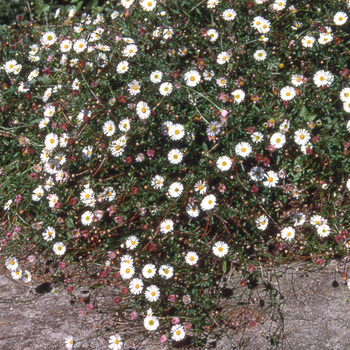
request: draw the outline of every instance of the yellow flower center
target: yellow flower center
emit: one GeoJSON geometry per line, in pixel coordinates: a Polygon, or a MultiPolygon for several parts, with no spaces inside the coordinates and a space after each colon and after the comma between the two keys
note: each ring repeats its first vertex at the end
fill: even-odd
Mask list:
{"type": "Polygon", "coordinates": [[[268,180],[268,182],[273,182],[273,177],[269,177],[268,180]]]}
{"type": "Polygon", "coordinates": [[[290,92],[287,92],[286,95],[287,96],[289,97],[291,94],[290,92]]]}
{"type": "Polygon", "coordinates": [[[305,135],[301,134],[300,136],[300,140],[301,138],[303,140],[305,137],[305,135]]]}
{"type": "Polygon", "coordinates": [[[320,77],[320,81],[324,81],[325,78],[322,76],[320,77]]]}
{"type": "Polygon", "coordinates": [[[220,252],[224,251],[223,250],[223,247],[219,247],[218,250],[220,252]]]}
{"type": "Polygon", "coordinates": [[[151,296],[155,296],[156,294],[153,290],[151,293],[151,296]]]}
{"type": "Polygon", "coordinates": [[[119,344],[119,340],[117,339],[115,339],[115,344],[118,345],[119,344]]]}
{"type": "Polygon", "coordinates": [[[242,147],[244,148],[241,148],[241,152],[244,153],[246,152],[246,148],[242,147]]]}
{"type": "Polygon", "coordinates": [[[195,77],[193,76],[191,76],[190,79],[190,81],[195,81],[195,77]]]}
{"type": "Polygon", "coordinates": [[[173,157],[175,160],[178,159],[178,155],[174,154],[173,157]]]}
{"type": "Polygon", "coordinates": [[[142,107],[141,110],[142,113],[145,113],[146,112],[146,108],[144,107],[142,107]]]}
{"type": "Polygon", "coordinates": [[[168,225],[166,227],[167,230],[171,228],[170,227],[172,226],[168,225]]]}
{"type": "Polygon", "coordinates": [[[128,274],[129,274],[131,270],[128,268],[124,271],[128,274]]]}
{"type": "Polygon", "coordinates": [[[208,203],[210,205],[214,202],[211,200],[209,200],[208,203]]]}
{"type": "Polygon", "coordinates": [[[276,140],[276,143],[280,143],[281,141],[280,137],[279,139],[278,137],[276,140]]]}
{"type": "Polygon", "coordinates": [[[190,261],[194,261],[195,260],[194,256],[191,256],[190,259],[190,261]]]}
{"type": "Polygon", "coordinates": [[[181,333],[180,329],[179,331],[178,329],[176,332],[176,336],[177,334],[179,336],[181,333]]]}
{"type": "Polygon", "coordinates": [[[225,162],[224,160],[222,163],[222,166],[226,166],[227,164],[226,160],[225,162]]]}
{"type": "Polygon", "coordinates": [[[90,216],[86,216],[85,220],[88,221],[90,220],[90,216]]]}

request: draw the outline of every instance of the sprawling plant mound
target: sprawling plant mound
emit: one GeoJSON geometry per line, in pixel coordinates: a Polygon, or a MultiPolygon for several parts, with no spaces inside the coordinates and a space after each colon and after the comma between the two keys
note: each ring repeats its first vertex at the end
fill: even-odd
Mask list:
{"type": "MultiPolygon", "coordinates": [[[[346,1],[274,1],[187,1],[123,0],[91,14],[74,12],[49,14],[45,21],[22,21],[15,27],[2,27],[1,68],[1,191],[2,215],[8,226],[1,242],[7,255],[6,265],[13,278],[30,282],[30,271],[21,271],[29,261],[39,269],[40,258],[50,259],[58,271],[80,262],[101,265],[101,278],[124,287],[120,307],[130,305],[142,315],[146,331],[163,333],[162,340],[182,341],[192,335],[189,343],[199,342],[199,332],[213,322],[212,313],[220,296],[219,283],[227,270],[235,266],[248,274],[241,286],[259,284],[255,271],[257,264],[277,259],[318,258],[318,262],[347,251],[348,197],[346,186],[348,168],[350,93],[348,62],[350,45],[346,1]]],[[[111,348],[118,349],[124,338],[117,335],[110,338],[111,348]]]]}

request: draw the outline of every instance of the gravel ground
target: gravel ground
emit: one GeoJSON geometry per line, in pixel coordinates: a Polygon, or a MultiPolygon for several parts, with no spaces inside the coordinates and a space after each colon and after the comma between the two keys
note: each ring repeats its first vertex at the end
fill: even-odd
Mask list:
{"type": "MultiPolygon", "coordinates": [[[[209,337],[207,349],[229,350],[233,349],[252,350],[278,349],[295,350],[343,350],[350,349],[350,340],[347,329],[350,319],[350,292],[341,274],[347,268],[334,261],[324,268],[316,267],[303,263],[293,264],[261,271],[267,283],[263,286],[259,286],[252,291],[242,293],[242,288],[239,283],[241,277],[239,273],[233,273],[224,287],[232,297],[222,301],[222,306],[226,316],[226,326],[220,327],[209,337]]],[[[97,291],[85,285],[75,289],[71,296],[64,291],[55,292],[38,289],[34,284],[30,286],[17,283],[4,275],[0,275],[0,349],[9,350],[54,350],[65,349],[64,340],[69,334],[79,341],[73,349],[88,350],[108,349],[108,337],[114,333],[120,333],[125,341],[123,349],[132,350],[157,350],[174,349],[173,344],[159,344],[160,334],[155,334],[153,338],[147,338],[141,322],[134,322],[132,327],[124,322],[117,322],[107,310],[110,302],[120,292],[114,287],[101,287],[97,291]],[[95,307],[84,316],[81,315],[82,310],[86,310],[86,303],[92,303],[95,307]]],[[[184,349],[185,345],[178,344],[177,349],[184,349]]]]}

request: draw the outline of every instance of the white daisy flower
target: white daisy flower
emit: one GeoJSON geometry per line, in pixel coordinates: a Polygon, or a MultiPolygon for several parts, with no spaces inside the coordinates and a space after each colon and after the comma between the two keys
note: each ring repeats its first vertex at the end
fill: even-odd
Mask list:
{"type": "Polygon", "coordinates": [[[229,56],[228,52],[224,51],[225,52],[221,52],[217,57],[217,63],[220,65],[222,65],[228,62],[230,58],[230,54],[229,56]]]}
{"type": "Polygon", "coordinates": [[[71,40],[66,39],[61,42],[60,47],[61,52],[65,53],[70,51],[73,45],[71,40]]]}
{"type": "Polygon", "coordinates": [[[159,299],[160,295],[160,291],[158,287],[156,285],[152,285],[148,287],[147,288],[145,291],[145,298],[150,302],[155,302],[159,299]]]}
{"type": "Polygon", "coordinates": [[[133,295],[137,295],[141,293],[143,289],[143,282],[142,280],[138,278],[135,278],[130,281],[129,286],[130,291],[133,295]]]}
{"type": "Polygon", "coordinates": [[[328,86],[330,86],[332,83],[334,79],[334,75],[329,72],[322,70],[318,70],[314,75],[313,80],[317,87],[328,86]]]}
{"type": "Polygon", "coordinates": [[[19,280],[22,276],[22,270],[19,268],[18,268],[13,271],[11,271],[11,277],[15,280],[19,280]]]}
{"type": "Polygon", "coordinates": [[[179,197],[182,193],[184,188],[182,184],[178,182],[175,182],[169,186],[168,192],[170,196],[170,197],[175,198],[179,197]]]}
{"type": "Polygon", "coordinates": [[[149,12],[155,9],[155,8],[157,4],[158,3],[154,0],[143,0],[139,2],[141,3],[140,4],[142,8],[142,9],[148,12],[149,12]]]}
{"type": "Polygon", "coordinates": [[[185,130],[183,126],[184,125],[178,124],[172,124],[169,129],[168,132],[168,137],[169,135],[172,140],[178,140],[182,139],[185,135],[185,130]]]}
{"type": "Polygon", "coordinates": [[[218,39],[219,33],[214,29],[209,29],[206,34],[207,37],[209,38],[210,42],[214,42],[218,39]]]}
{"type": "Polygon", "coordinates": [[[185,259],[186,263],[192,266],[196,264],[198,262],[199,258],[197,254],[198,253],[196,253],[192,251],[191,251],[186,254],[185,259]]]}
{"type": "Polygon", "coordinates": [[[258,132],[254,132],[251,136],[252,140],[254,143],[258,143],[262,142],[264,137],[262,133],[258,132]]]}
{"type": "Polygon", "coordinates": [[[11,271],[15,271],[18,268],[19,264],[17,258],[13,257],[10,257],[6,259],[5,264],[6,268],[11,271]]]}
{"type": "Polygon", "coordinates": [[[170,279],[174,274],[174,270],[172,266],[166,265],[162,265],[159,269],[159,274],[162,278],[166,279],[170,279]]]}
{"type": "Polygon", "coordinates": [[[87,41],[84,39],[79,39],[74,43],[73,48],[73,49],[76,53],[80,53],[86,50],[87,46],[87,41]]]}
{"type": "Polygon", "coordinates": [[[155,276],[156,272],[156,266],[152,264],[147,264],[143,267],[142,271],[142,275],[146,278],[151,278],[155,276]]]}
{"type": "Polygon", "coordinates": [[[166,234],[173,231],[174,227],[174,222],[172,220],[168,219],[164,221],[163,221],[160,226],[160,231],[164,234],[166,234]]]}
{"type": "Polygon", "coordinates": [[[269,221],[266,215],[262,215],[256,219],[256,222],[255,220],[258,229],[263,231],[266,230],[269,221]]]}
{"type": "Polygon", "coordinates": [[[281,232],[281,238],[286,240],[289,241],[293,239],[294,239],[295,235],[295,229],[292,227],[288,227],[284,228],[281,232]]]}
{"type": "Polygon", "coordinates": [[[164,181],[164,177],[160,176],[161,175],[157,175],[153,177],[151,181],[151,186],[152,186],[156,189],[161,189],[163,187],[164,181]]]}
{"type": "Polygon", "coordinates": [[[134,267],[129,263],[121,263],[120,272],[120,276],[125,280],[132,278],[135,272],[134,267]]]}
{"type": "Polygon", "coordinates": [[[128,249],[133,250],[138,246],[139,242],[138,238],[137,237],[133,235],[134,236],[129,236],[126,241],[125,244],[128,249]]]}
{"type": "Polygon", "coordinates": [[[223,19],[227,21],[233,21],[237,14],[235,10],[233,9],[226,9],[222,14],[223,19]]]}
{"type": "Polygon", "coordinates": [[[242,143],[237,144],[235,148],[235,152],[240,156],[244,158],[248,157],[252,151],[252,148],[249,143],[245,142],[240,142],[242,143]]]}
{"type": "Polygon", "coordinates": [[[134,57],[136,54],[138,50],[137,46],[135,44],[132,44],[128,45],[124,48],[122,53],[124,57],[134,57]]]}
{"type": "Polygon", "coordinates": [[[160,83],[162,79],[163,75],[164,74],[160,71],[156,70],[157,71],[152,72],[150,76],[150,79],[152,83],[157,84],[155,83],[160,83]]]}
{"type": "Polygon", "coordinates": [[[206,211],[214,208],[216,204],[216,197],[212,194],[205,196],[201,202],[200,207],[201,205],[202,210],[206,211]]]}
{"type": "Polygon", "coordinates": [[[116,129],[115,126],[114,122],[110,120],[109,120],[105,122],[103,126],[103,131],[105,135],[109,137],[114,135],[116,129]]]}
{"type": "Polygon", "coordinates": [[[140,119],[144,120],[149,118],[151,112],[150,108],[146,102],[141,101],[137,103],[136,108],[136,112],[140,119]]]}
{"type": "Polygon", "coordinates": [[[282,148],[285,143],[286,143],[286,139],[285,135],[279,132],[275,133],[271,136],[270,141],[271,145],[278,149],[282,148]]]}
{"type": "Polygon", "coordinates": [[[201,79],[199,72],[195,70],[192,70],[185,73],[184,78],[186,84],[191,87],[194,87],[200,83],[200,79],[201,79]]]}
{"type": "Polygon", "coordinates": [[[242,90],[240,89],[236,89],[238,90],[234,90],[231,94],[233,97],[234,102],[239,104],[240,103],[244,101],[245,96],[245,92],[242,90]]]}
{"type": "Polygon", "coordinates": [[[127,72],[129,68],[129,63],[126,61],[122,61],[119,63],[118,64],[116,69],[119,74],[123,74],[127,72]]]}
{"type": "Polygon", "coordinates": [[[267,174],[264,175],[266,179],[263,183],[264,185],[265,186],[271,188],[276,186],[279,179],[277,173],[273,171],[268,171],[267,174]]]}
{"type": "Polygon", "coordinates": [[[346,22],[348,18],[347,14],[344,12],[338,12],[334,15],[333,20],[333,21],[336,25],[340,26],[346,23],[346,22]]]}
{"type": "Polygon", "coordinates": [[[200,212],[198,207],[196,206],[194,206],[190,204],[188,204],[186,208],[186,212],[190,217],[194,217],[194,218],[199,216],[200,212]]]}
{"type": "Polygon", "coordinates": [[[66,249],[65,245],[61,242],[58,242],[53,245],[53,250],[55,254],[60,256],[64,254],[66,250],[66,249]]]}
{"type": "Polygon", "coordinates": [[[228,253],[229,247],[225,242],[219,241],[215,243],[212,249],[214,254],[215,255],[219,257],[223,257],[228,253]]]}
{"type": "Polygon", "coordinates": [[[52,45],[56,42],[57,38],[56,34],[54,32],[50,31],[45,33],[44,33],[42,37],[41,36],[41,41],[43,45],[47,46],[51,46],[52,45]]]}
{"type": "MultiPolygon", "coordinates": [[[[123,345],[123,343],[121,340],[121,336],[118,334],[114,334],[116,335],[112,335],[109,339],[109,343],[108,348],[112,350],[118,350],[122,349],[123,345]]],[[[122,0],[122,3],[128,1],[133,2],[133,0],[122,0]]]]}
{"type": "Polygon", "coordinates": [[[253,56],[256,61],[264,61],[266,59],[267,55],[266,51],[264,50],[259,50],[255,51],[255,52],[253,56]]]}
{"type": "Polygon", "coordinates": [[[283,87],[280,92],[281,99],[284,101],[288,101],[293,99],[296,95],[296,92],[294,88],[290,86],[285,86],[287,87],[283,87]]]}
{"type": "Polygon", "coordinates": [[[172,327],[170,332],[171,334],[171,338],[176,341],[180,341],[184,339],[185,337],[185,332],[184,327],[178,324],[173,326],[172,327]]]}
{"type": "Polygon", "coordinates": [[[318,226],[317,227],[317,234],[321,237],[325,237],[329,236],[329,235],[331,231],[330,227],[328,227],[330,226],[326,224],[322,224],[318,226]]]}
{"type": "Polygon", "coordinates": [[[56,235],[55,230],[53,227],[49,226],[44,230],[44,231],[42,235],[43,235],[44,240],[49,241],[53,240],[54,239],[56,235]]]}
{"type": "Polygon", "coordinates": [[[167,82],[163,83],[162,83],[159,88],[159,91],[162,96],[167,96],[172,92],[173,88],[171,83],[167,82]]]}
{"type": "Polygon", "coordinates": [[[87,226],[91,224],[93,220],[93,213],[90,211],[86,211],[82,214],[81,219],[81,221],[83,225],[87,226]]]}
{"type": "Polygon", "coordinates": [[[302,38],[301,42],[303,46],[304,47],[309,48],[313,47],[313,46],[315,42],[315,38],[311,36],[306,36],[302,38]]]}
{"type": "Polygon", "coordinates": [[[180,164],[183,159],[183,155],[181,151],[177,149],[172,149],[168,154],[168,160],[169,160],[171,164],[180,164]]]}
{"type": "Polygon", "coordinates": [[[222,156],[220,157],[219,157],[216,164],[218,168],[222,171],[226,171],[230,169],[232,165],[232,163],[231,159],[227,156],[222,156]]]}
{"type": "Polygon", "coordinates": [[[309,132],[307,130],[303,129],[300,129],[296,131],[294,135],[294,139],[297,144],[302,146],[307,144],[309,141],[311,137],[309,132]]]}
{"type": "Polygon", "coordinates": [[[159,322],[158,318],[152,315],[148,315],[150,316],[145,317],[144,322],[144,326],[146,330],[151,331],[156,330],[159,326],[159,322]]]}

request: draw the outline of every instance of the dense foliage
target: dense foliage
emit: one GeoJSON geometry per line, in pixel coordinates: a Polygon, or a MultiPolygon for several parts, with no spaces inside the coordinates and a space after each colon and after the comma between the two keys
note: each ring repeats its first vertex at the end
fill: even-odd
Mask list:
{"type": "MultiPolygon", "coordinates": [[[[68,9],[46,12],[43,20],[24,17],[14,25],[1,27],[1,58],[0,82],[1,209],[8,228],[0,241],[7,258],[6,265],[13,278],[31,282],[31,273],[23,267],[40,268],[39,258],[52,259],[60,282],[60,271],[81,261],[101,266],[100,278],[118,282],[123,289],[119,307],[131,306],[140,314],[149,333],[160,331],[162,341],[187,341],[188,346],[201,344],[201,330],[214,325],[209,313],[215,309],[221,294],[219,286],[224,274],[234,267],[244,271],[247,277],[241,288],[252,287],[259,283],[257,269],[259,264],[302,258],[321,263],[329,258],[346,254],[348,247],[348,179],[350,91],[348,9],[345,1],[193,1],[120,0],[111,1],[89,13],[68,9]]],[[[118,334],[110,337],[110,348],[119,349],[124,338],[118,334]]],[[[72,278],[66,288],[70,293],[74,285],[72,278]]]]}

